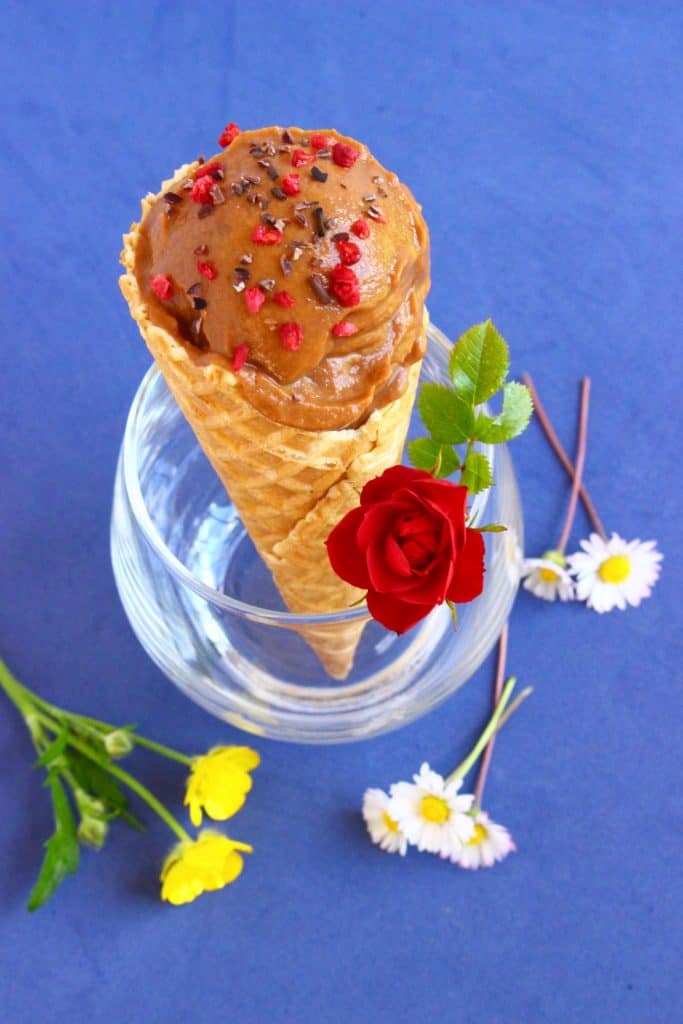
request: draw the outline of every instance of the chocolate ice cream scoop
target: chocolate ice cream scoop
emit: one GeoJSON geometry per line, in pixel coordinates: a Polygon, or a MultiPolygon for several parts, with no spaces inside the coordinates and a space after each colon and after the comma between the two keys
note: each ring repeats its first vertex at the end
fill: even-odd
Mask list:
{"type": "Polygon", "coordinates": [[[234,370],[245,398],[259,411],[276,422],[309,430],[328,430],[361,425],[373,411],[399,397],[407,386],[407,368],[424,355],[424,299],[429,287],[429,245],[426,225],[411,192],[373,158],[364,145],[331,131],[308,133],[296,128],[273,127],[241,133],[221,154],[186,169],[150,208],[142,224],[135,274],[152,319],[178,336],[197,363],[218,362],[234,370]]]}

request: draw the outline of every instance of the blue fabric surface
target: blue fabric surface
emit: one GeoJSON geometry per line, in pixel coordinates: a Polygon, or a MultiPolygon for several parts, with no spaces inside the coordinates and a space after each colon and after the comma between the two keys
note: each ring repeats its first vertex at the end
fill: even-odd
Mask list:
{"type": "MultiPolygon", "coordinates": [[[[85,853],[80,871],[37,916],[23,910],[51,818],[22,724],[5,703],[0,716],[0,915],[0,1008],[7,1024],[65,1021],[262,1022],[586,1022],[634,1024],[673,1020],[680,1012],[680,752],[679,486],[682,85],[683,19],[679,3],[518,0],[475,3],[293,3],[29,4],[7,0],[3,15],[2,221],[3,341],[0,347],[0,652],[20,677],[53,700],[106,719],[137,722],[142,730],[190,751],[244,739],[185,700],[139,648],[117,599],[108,558],[108,521],[115,460],[129,402],[150,360],[115,283],[121,234],[138,214],[138,199],[184,160],[212,149],[224,122],[332,127],[362,139],[415,190],[431,226],[433,250],[432,318],[452,336],[490,314],[512,345],[514,373],[531,370],[567,445],[573,450],[579,377],[589,373],[594,383],[587,480],[607,527],[628,538],[658,538],[666,561],[653,597],[638,610],[598,617],[580,606],[550,607],[522,593],[512,615],[509,666],[536,693],[497,744],[485,801],[492,816],[510,827],[520,850],[491,872],[464,873],[428,855],[389,858],[370,845],[357,812],[363,789],[409,777],[424,758],[445,772],[459,760],[487,715],[491,664],[445,705],[404,730],[364,744],[322,749],[258,742],[263,759],[251,798],[230,829],[256,848],[236,885],[179,910],[160,905],[156,875],[170,837],[153,821],[144,837],[117,826],[101,855],[85,853]]],[[[535,424],[513,450],[525,506],[528,553],[537,554],[556,539],[567,497],[567,482],[535,424]]],[[[158,793],[180,811],[182,773],[143,755],[139,764],[158,793]]],[[[589,531],[580,510],[574,540],[589,531]]]]}

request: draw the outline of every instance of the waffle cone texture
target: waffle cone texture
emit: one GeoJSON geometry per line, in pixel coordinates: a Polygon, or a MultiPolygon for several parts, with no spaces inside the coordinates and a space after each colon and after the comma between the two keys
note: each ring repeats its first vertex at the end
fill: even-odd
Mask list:
{"type": "MultiPolygon", "coordinates": [[[[121,260],[126,272],[120,277],[120,287],[147,346],[198,441],[233,502],[257,550],[271,572],[282,597],[291,612],[313,614],[347,609],[362,597],[362,592],[339,579],[329,564],[325,542],[332,529],[357,504],[364,484],[400,461],[417,388],[421,363],[411,365],[407,390],[397,400],[373,412],[366,422],[356,429],[309,431],[276,423],[257,411],[241,394],[237,376],[222,363],[197,363],[188,345],[154,321],[141,294],[134,271],[140,225],[135,223],[125,237],[121,260]]],[[[356,648],[367,620],[305,628],[301,631],[331,677],[344,680],[352,668],[356,648]]],[[[156,197],[150,195],[142,203],[143,217],[156,197]]],[[[161,186],[165,192],[176,178],[161,186]]]]}

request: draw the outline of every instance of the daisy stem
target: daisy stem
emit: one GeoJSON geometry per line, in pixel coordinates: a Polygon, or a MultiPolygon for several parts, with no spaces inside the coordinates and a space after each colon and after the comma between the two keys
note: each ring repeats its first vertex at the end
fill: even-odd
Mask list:
{"type": "Polygon", "coordinates": [[[516,677],[510,677],[503,688],[500,699],[479,739],[470,753],[447,778],[447,784],[464,777],[475,763],[489,740],[500,727],[500,720],[516,683],[516,677]]]}
{"type": "MultiPolygon", "coordinates": [[[[541,401],[532,379],[528,373],[523,373],[522,379],[530,391],[533,401],[536,414],[550,444],[569,477],[573,480],[575,476],[575,470],[554,429],[547,413],[541,401]]],[[[578,490],[587,513],[594,527],[603,540],[607,540],[607,534],[586,488],[582,483],[578,490]]]]}
{"type": "Polygon", "coordinates": [[[501,717],[498,724],[497,732],[500,731],[512,715],[516,712],[523,702],[525,700],[533,693],[533,687],[526,687],[507,708],[503,715],[501,717]]]}
{"type": "Polygon", "coordinates": [[[588,415],[590,392],[590,378],[586,377],[582,381],[580,403],[576,458],[574,466],[574,474],[568,507],[563,528],[556,550],[563,555],[569,538],[575,516],[578,496],[581,485],[586,453],[588,415]]]}
{"type": "MultiPolygon", "coordinates": [[[[509,633],[509,626],[506,621],[500,634],[496,672],[494,681],[493,702],[494,711],[500,700],[505,672],[509,633]]],[[[475,804],[481,808],[483,793],[495,743],[495,733],[489,740],[484,751],[478,774],[475,791],[475,804]]]]}

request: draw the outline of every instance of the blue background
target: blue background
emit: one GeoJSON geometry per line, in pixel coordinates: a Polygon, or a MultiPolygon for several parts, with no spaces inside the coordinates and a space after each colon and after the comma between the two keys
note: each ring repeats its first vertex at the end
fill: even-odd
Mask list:
{"type": "MultiPolygon", "coordinates": [[[[121,234],[138,214],[138,198],[186,159],[212,151],[224,122],[336,127],[363,140],[416,191],[431,226],[433,249],[432,317],[451,336],[490,314],[512,346],[515,373],[530,369],[566,443],[573,450],[579,377],[589,373],[594,383],[587,480],[607,527],[628,538],[657,538],[666,557],[661,582],[641,609],[599,617],[582,607],[550,607],[522,593],[512,615],[509,666],[536,693],[498,742],[485,801],[492,816],[510,826],[520,851],[490,872],[464,873],[427,855],[388,857],[369,844],[358,811],[363,789],[408,777],[425,758],[445,772],[459,760],[487,715],[491,664],[445,705],[403,731],[361,745],[319,749],[258,742],[263,758],[252,795],[230,830],[256,847],[238,884],[179,910],[160,905],[156,875],[170,838],[153,820],[144,837],[116,826],[104,852],[84,854],[81,870],[37,916],[23,910],[52,823],[22,724],[6,703],[0,719],[0,915],[0,1006],[6,1022],[109,1021],[378,1022],[656,1022],[673,1020],[681,1010],[675,951],[681,917],[679,768],[680,666],[676,501],[679,484],[681,201],[683,19],[679,3],[522,0],[468,3],[214,3],[5,3],[2,24],[2,341],[0,345],[0,650],[17,675],[53,700],[106,719],[138,722],[142,731],[192,752],[244,738],[189,704],[146,658],[124,618],[109,569],[108,521],[115,460],[129,402],[150,360],[115,283],[121,234]]],[[[557,540],[568,484],[535,425],[513,450],[525,504],[529,555],[557,540]]],[[[165,763],[136,754],[147,781],[180,812],[183,775],[165,763]]],[[[581,511],[572,541],[588,533],[581,511]]]]}

